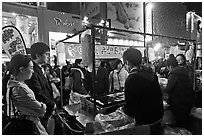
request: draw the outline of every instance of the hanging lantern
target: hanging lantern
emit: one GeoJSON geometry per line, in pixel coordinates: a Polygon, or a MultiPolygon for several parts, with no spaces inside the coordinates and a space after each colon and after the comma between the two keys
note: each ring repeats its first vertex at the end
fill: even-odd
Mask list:
{"type": "Polygon", "coordinates": [[[65,46],[63,42],[61,42],[57,44],[57,64],[60,66],[65,66],[66,64],[66,57],[65,50],[65,46]]]}

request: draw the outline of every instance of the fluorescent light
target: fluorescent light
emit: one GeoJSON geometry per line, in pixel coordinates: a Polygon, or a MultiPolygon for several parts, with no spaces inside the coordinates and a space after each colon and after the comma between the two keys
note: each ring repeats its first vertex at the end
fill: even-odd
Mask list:
{"type": "Polygon", "coordinates": [[[123,41],[124,43],[123,39],[120,39],[119,42],[120,45],[123,45],[123,41]]]}
{"type": "Polygon", "coordinates": [[[130,40],[129,43],[130,46],[133,46],[134,45],[134,41],[132,40],[130,40]]]}
{"type": "Polygon", "coordinates": [[[14,16],[18,15],[16,13],[12,13],[13,17],[14,16]]]}
{"type": "Polygon", "coordinates": [[[113,42],[114,45],[118,45],[118,41],[119,43],[118,39],[114,39],[113,42]]]}
{"type": "Polygon", "coordinates": [[[147,11],[148,10],[151,10],[153,8],[153,4],[152,3],[148,3],[146,6],[147,11]]]}
{"type": "Polygon", "coordinates": [[[113,39],[112,38],[108,38],[107,44],[111,44],[109,45],[113,44],[113,39]]]}

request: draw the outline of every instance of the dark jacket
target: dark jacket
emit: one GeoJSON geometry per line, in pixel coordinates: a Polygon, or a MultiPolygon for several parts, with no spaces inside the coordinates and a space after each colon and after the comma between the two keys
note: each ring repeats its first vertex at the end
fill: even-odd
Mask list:
{"type": "Polygon", "coordinates": [[[83,72],[80,68],[74,67],[75,68],[71,68],[71,73],[70,75],[73,79],[73,91],[81,94],[87,94],[87,92],[84,85],[85,81],[85,76],[83,72]]]}
{"type": "Polygon", "coordinates": [[[135,69],[130,72],[130,73],[125,83],[125,98],[126,104],[124,107],[124,111],[127,115],[131,116],[136,119],[136,124],[151,124],[159,120],[163,117],[163,103],[161,90],[158,81],[156,74],[151,71],[149,71],[142,69],[135,69]]]}
{"type": "Polygon", "coordinates": [[[108,93],[109,91],[109,82],[108,73],[106,69],[107,68],[105,68],[101,66],[98,68],[98,70],[95,77],[95,92],[96,96],[104,95],[108,93]]]}
{"type": "Polygon", "coordinates": [[[193,66],[189,65],[191,64],[186,64],[184,65],[180,65],[178,66],[183,66],[186,70],[188,74],[190,80],[193,85],[194,74],[194,70],[193,66]]]}
{"type": "Polygon", "coordinates": [[[7,84],[10,78],[11,75],[8,70],[3,77],[2,80],[2,94],[3,98],[2,102],[3,104],[6,103],[6,96],[7,88],[7,84]]]}
{"type": "Polygon", "coordinates": [[[39,102],[41,102],[45,103],[47,107],[46,109],[46,113],[44,117],[46,119],[50,116],[53,110],[54,106],[55,102],[54,104],[53,92],[50,81],[45,77],[40,67],[34,62],[33,63],[33,68],[34,72],[31,78],[31,79],[25,81],[25,82],[34,93],[36,98],[39,102]]]}
{"type": "Polygon", "coordinates": [[[165,89],[169,96],[169,101],[170,105],[176,105],[181,104],[186,105],[184,104],[193,105],[194,103],[194,93],[192,84],[189,78],[188,73],[184,67],[180,66],[176,67],[174,69],[169,72],[168,79],[168,83],[166,89],[165,89]]]}

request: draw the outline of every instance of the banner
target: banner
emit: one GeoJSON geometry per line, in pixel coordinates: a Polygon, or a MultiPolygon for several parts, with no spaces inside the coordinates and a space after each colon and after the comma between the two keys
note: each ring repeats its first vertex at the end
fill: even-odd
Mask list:
{"type": "Polygon", "coordinates": [[[24,40],[20,32],[16,27],[12,26],[6,26],[2,28],[2,47],[4,51],[5,51],[9,58],[10,58],[15,54],[22,54],[26,55],[26,48],[24,40]]]}
{"type": "MultiPolygon", "coordinates": [[[[96,45],[95,48],[95,58],[105,58],[103,59],[108,58],[106,59],[111,58],[122,58],[123,52],[129,48],[128,46],[112,46],[100,45],[96,45]]],[[[71,44],[65,43],[66,56],[67,59],[73,59],[82,58],[82,48],[80,44],[71,44]]],[[[142,55],[143,56],[144,56],[144,52],[145,48],[143,47],[133,47],[136,48],[141,51],[142,55]]],[[[88,50],[92,49],[87,46],[85,47],[90,49],[88,49],[88,50]]],[[[89,51],[83,50],[87,52],[89,51]]],[[[89,53],[91,53],[90,51],[89,53]]]]}

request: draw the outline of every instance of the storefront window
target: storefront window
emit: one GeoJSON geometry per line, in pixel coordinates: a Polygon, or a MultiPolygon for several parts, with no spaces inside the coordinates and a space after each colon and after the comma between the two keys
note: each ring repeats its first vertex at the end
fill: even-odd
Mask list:
{"type": "Polygon", "coordinates": [[[26,15],[22,15],[15,13],[2,12],[2,27],[7,26],[9,25],[14,26],[20,31],[24,39],[26,46],[26,48],[30,48],[30,46],[34,43],[38,41],[38,26],[37,17],[26,15]]]}

